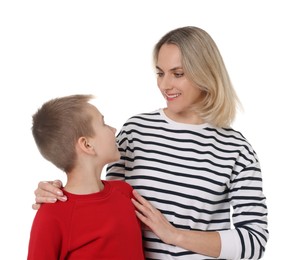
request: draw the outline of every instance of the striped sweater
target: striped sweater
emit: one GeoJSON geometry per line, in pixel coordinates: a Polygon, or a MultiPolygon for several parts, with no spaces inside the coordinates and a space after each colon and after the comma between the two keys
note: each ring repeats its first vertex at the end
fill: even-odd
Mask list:
{"type": "MultiPolygon", "coordinates": [[[[178,123],[167,118],[161,108],[151,113],[146,113],[134,116],[126,122],[117,136],[122,160],[108,166],[106,179],[123,179],[161,211],[171,224],[180,229],[210,231],[219,231],[223,248],[219,259],[260,259],[263,255],[268,237],[266,199],[262,191],[262,177],[258,159],[256,153],[242,134],[230,128],[217,128],[208,124],[194,125],[178,123]]],[[[143,236],[146,259],[191,259],[214,259],[174,246],[165,244],[150,231],[145,231],[143,236]]]]}

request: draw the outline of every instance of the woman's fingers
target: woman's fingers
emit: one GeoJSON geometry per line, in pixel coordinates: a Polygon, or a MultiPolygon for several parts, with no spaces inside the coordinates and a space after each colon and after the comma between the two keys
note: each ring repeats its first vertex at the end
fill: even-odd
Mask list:
{"type": "Polygon", "coordinates": [[[38,196],[46,196],[44,195],[45,193],[47,197],[50,194],[52,194],[56,196],[63,196],[63,193],[61,189],[62,187],[62,182],[58,180],[54,180],[56,181],[43,181],[39,182],[38,187],[35,191],[35,195],[38,196]]]}
{"type": "Polygon", "coordinates": [[[53,203],[57,201],[58,200],[62,201],[66,201],[67,197],[63,195],[63,193],[61,189],[62,187],[62,183],[59,179],[54,181],[43,181],[39,182],[38,187],[34,192],[35,196],[35,201],[36,203],[32,205],[32,209],[36,210],[40,208],[40,204],[45,203],[53,203]]]}
{"type": "Polygon", "coordinates": [[[32,204],[32,209],[37,210],[40,208],[41,204],[34,203],[36,204],[32,204]]]}
{"type": "Polygon", "coordinates": [[[133,194],[135,198],[136,199],[132,199],[132,201],[135,206],[141,213],[147,217],[149,217],[157,211],[157,209],[152,206],[150,202],[149,202],[138,193],[137,191],[133,190],[133,194]]]}
{"type": "Polygon", "coordinates": [[[161,239],[166,243],[170,243],[172,240],[175,233],[175,229],[171,224],[160,211],[156,208],[148,201],[140,195],[137,191],[133,191],[133,194],[135,199],[131,199],[136,209],[136,215],[140,221],[148,227],[148,229],[152,231],[161,239]]]}

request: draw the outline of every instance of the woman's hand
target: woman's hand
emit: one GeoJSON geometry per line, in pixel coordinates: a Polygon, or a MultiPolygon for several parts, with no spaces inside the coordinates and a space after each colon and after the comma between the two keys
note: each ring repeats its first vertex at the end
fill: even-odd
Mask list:
{"type": "Polygon", "coordinates": [[[140,219],[142,223],[152,230],[164,243],[184,248],[191,251],[195,252],[199,254],[205,255],[217,258],[220,254],[221,250],[221,242],[219,233],[215,231],[207,231],[209,232],[191,230],[177,229],[164,217],[162,213],[158,210],[149,202],[141,196],[134,189],[133,194],[136,199],[132,199],[132,201],[137,210],[136,211],[136,216],[140,219]]]}
{"type": "Polygon", "coordinates": [[[33,210],[38,210],[40,207],[42,203],[54,203],[58,200],[62,201],[66,201],[67,200],[66,196],[63,196],[63,193],[61,189],[63,185],[61,181],[60,180],[57,180],[53,181],[43,181],[39,182],[38,187],[34,192],[35,196],[35,199],[36,203],[32,205],[33,210]]]}
{"type": "Polygon", "coordinates": [[[142,222],[145,225],[151,230],[164,242],[168,244],[174,244],[175,239],[177,239],[177,229],[165,218],[161,212],[157,209],[149,202],[140,195],[137,191],[133,190],[133,194],[135,198],[132,201],[137,210],[136,211],[137,216],[142,222]]]}

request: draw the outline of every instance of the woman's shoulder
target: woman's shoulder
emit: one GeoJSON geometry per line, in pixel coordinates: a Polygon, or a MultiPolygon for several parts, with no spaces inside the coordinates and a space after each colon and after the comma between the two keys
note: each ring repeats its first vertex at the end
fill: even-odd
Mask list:
{"type": "Polygon", "coordinates": [[[241,154],[244,154],[245,156],[255,158],[257,161],[257,155],[252,145],[247,138],[243,135],[241,131],[236,130],[230,127],[231,128],[212,128],[216,130],[213,131],[217,131],[217,136],[219,136],[219,140],[224,144],[231,148],[231,149],[235,148],[239,150],[240,150],[241,154]]]}
{"type": "Polygon", "coordinates": [[[211,132],[215,135],[219,136],[222,138],[230,140],[233,139],[243,142],[247,142],[247,140],[241,132],[231,127],[224,128],[218,127],[213,126],[209,124],[208,127],[205,128],[206,131],[211,132]]]}
{"type": "Polygon", "coordinates": [[[211,136],[216,140],[222,143],[227,144],[231,146],[235,146],[244,148],[250,151],[253,150],[252,146],[245,136],[239,131],[231,127],[226,128],[222,128],[210,126],[204,129],[209,133],[210,137],[211,136]]]}

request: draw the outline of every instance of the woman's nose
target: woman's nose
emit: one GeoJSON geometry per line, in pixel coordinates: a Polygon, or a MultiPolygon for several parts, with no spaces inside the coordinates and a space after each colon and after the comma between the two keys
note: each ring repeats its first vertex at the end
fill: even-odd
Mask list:
{"type": "Polygon", "coordinates": [[[171,80],[166,76],[165,76],[161,78],[160,79],[158,83],[158,84],[160,88],[160,89],[164,90],[171,89],[172,87],[171,80]]]}

